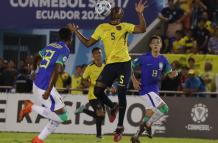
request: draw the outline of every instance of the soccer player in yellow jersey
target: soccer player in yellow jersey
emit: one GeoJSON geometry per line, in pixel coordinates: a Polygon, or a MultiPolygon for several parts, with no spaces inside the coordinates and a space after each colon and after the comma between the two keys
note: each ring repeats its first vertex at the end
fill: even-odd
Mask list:
{"type": "Polygon", "coordinates": [[[83,80],[87,81],[89,82],[89,86],[88,99],[90,104],[94,110],[94,111],[89,110],[83,105],[75,111],[75,114],[85,113],[91,116],[96,119],[96,133],[97,131],[96,137],[97,141],[100,141],[102,138],[101,126],[103,122],[105,114],[104,107],[103,103],[95,97],[94,92],[94,87],[96,83],[96,81],[103,69],[105,65],[105,64],[102,63],[102,53],[101,49],[96,47],[92,51],[93,63],[90,64],[85,70],[83,76],[83,80]],[[99,106],[100,103],[100,108],[99,106]]]}
{"type": "Polygon", "coordinates": [[[143,13],[147,3],[141,0],[135,4],[135,9],[138,15],[139,21],[139,25],[130,24],[130,23],[121,22],[124,13],[122,7],[116,7],[112,8],[110,16],[111,18],[110,22],[101,24],[97,27],[91,38],[87,38],[82,35],[79,31],[77,25],[71,24],[67,24],[70,28],[76,35],[79,39],[86,47],[90,47],[100,40],[103,42],[106,56],[106,65],[97,80],[96,84],[94,88],[94,95],[99,99],[105,102],[112,102],[107,98],[106,100],[106,96],[104,93],[105,88],[111,86],[115,79],[118,79],[119,81],[117,92],[118,92],[119,108],[119,118],[117,128],[114,135],[114,141],[117,142],[121,140],[122,134],[124,130],[123,124],[126,108],[126,96],[127,86],[129,82],[131,74],[131,59],[128,52],[128,33],[144,33],[146,30],[146,24],[143,13]]]}

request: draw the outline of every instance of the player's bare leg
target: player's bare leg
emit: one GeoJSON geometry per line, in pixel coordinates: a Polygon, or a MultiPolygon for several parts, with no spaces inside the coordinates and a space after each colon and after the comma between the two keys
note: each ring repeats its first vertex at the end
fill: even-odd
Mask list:
{"type": "Polygon", "coordinates": [[[134,143],[140,143],[139,138],[140,134],[141,136],[143,132],[146,131],[146,135],[150,138],[152,138],[152,130],[151,128],[152,124],[158,120],[164,115],[168,113],[168,106],[164,103],[162,104],[157,108],[153,108],[152,110],[150,109],[146,110],[146,112],[145,116],[143,120],[143,122],[140,126],[139,129],[133,137],[132,135],[131,142],[134,143]]]}

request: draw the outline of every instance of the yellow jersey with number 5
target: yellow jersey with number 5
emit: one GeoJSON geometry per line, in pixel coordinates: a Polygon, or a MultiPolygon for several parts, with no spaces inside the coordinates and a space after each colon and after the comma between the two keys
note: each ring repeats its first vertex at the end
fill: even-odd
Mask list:
{"type": "Polygon", "coordinates": [[[129,55],[128,48],[128,35],[134,31],[135,25],[128,23],[121,23],[117,25],[112,25],[108,23],[103,23],[105,24],[100,24],[96,29],[92,36],[93,39],[98,40],[102,40],[102,41],[104,45],[106,57],[106,63],[108,64],[122,62],[126,62],[130,60],[131,59],[129,55]]]}

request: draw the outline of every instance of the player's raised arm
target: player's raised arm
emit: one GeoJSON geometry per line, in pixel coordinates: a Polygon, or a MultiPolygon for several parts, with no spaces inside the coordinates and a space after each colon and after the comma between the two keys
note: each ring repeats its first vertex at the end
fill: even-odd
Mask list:
{"type": "Polygon", "coordinates": [[[135,4],[135,9],[138,15],[139,19],[139,25],[136,25],[133,32],[136,33],[144,33],[146,30],[146,24],[145,20],[144,15],[143,13],[145,8],[148,7],[148,1],[142,2],[144,1],[140,0],[139,2],[135,4]]]}
{"type": "Polygon", "coordinates": [[[92,38],[89,38],[89,39],[85,37],[85,36],[80,33],[79,28],[77,25],[73,24],[71,24],[71,23],[67,25],[70,30],[75,33],[75,34],[78,38],[87,48],[93,45],[98,41],[92,38]]]}

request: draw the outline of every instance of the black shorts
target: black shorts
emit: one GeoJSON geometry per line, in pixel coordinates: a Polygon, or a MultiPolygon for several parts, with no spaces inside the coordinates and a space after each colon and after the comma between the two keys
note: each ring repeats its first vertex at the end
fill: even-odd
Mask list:
{"type": "Polygon", "coordinates": [[[116,79],[118,81],[118,85],[127,87],[128,84],[130,79],[131,73],[131,61],[129,61],[127,62],[117,63],[107,64],[104,68],[97,80],[97,82],[104,84],[106,87],[110,87],[116,79]]]}

